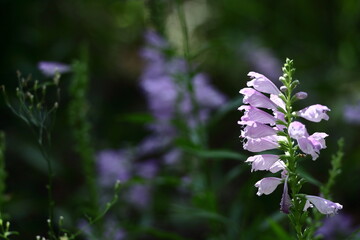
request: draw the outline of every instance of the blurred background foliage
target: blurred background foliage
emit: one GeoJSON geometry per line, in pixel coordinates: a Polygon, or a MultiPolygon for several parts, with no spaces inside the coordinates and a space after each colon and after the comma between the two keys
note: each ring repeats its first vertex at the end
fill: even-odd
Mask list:
{"type": "MultiPolygon", "coordinates": [[[[321,131],[328,132],[327,147],[316,162],[307,159],[301,162],[309,175],[321,182],[326,182],[331,155],[337,150],[336,141],[343,136],[345,140],[345,153],[342,172],[332,194],[345,207],[341,212],[352,219],[352,228],[360,225],[359,189],[360,175],[360,109],[350,121],[346,114],[349,107],[356,108],[360,103],[360,83],[359,79],[360,53],[360,2],[356,0],[288,1],[189,0],[181,2],[188,26],[191,60],[200,71],[208,74],[213,85],[231,100],[241,99],[237,91],[246,85],[248,71],[259,71],[276,82],[281,73],[281,67],[286,57],[294,59],[301,90],[309,93],[309,97],[298,104],[299,109],[314,103],[326,104],[331,109],[329,121],[318,124],[308,124],[309,132],[321,131]]],[[[15,92],[17,69],[25,75],[32,74],[33,79],[45,79],[37,68],[38,61],[49,60],[70,64],[81,57],[82,49],[87,48],[90,80],[87,95],[94,151],[136,146],[149,132],[143,125],[148,121],[146,99],[139,86],[139,80],[145,64],[138,53],[144,45],[144,34],[147,29],[154,29],[166,37],[175,50],[175,55],[183,56],[184,48],[180,24],[178,20],[175,0],[60,0],[48,1],[2,0],[0,10],[2,23],[0,83],[6,85],[9,92],[15,92]]],[[[172,226],[162,217],[167,215],[162,209],[155,213],[153,217],[160,220],[155,227],[177,233],[187,239],[209,239],[207,232],[225,232],[223,228],[232,228],[237,239],[286,239],[279,224],[286,230],[286,223],[278,212],[280,192],[259,198],[255,194],[256,190],[252,185],[265,174],[261,173],[250,174],[250,167],[239,161],[228,159],[220,159],[207,154],[207,171],[215,171],[213,182],[217,191],[206,193],[222,195],[214,207],[210,201],[207,209],[217,208],[231,219],[230,223],[220,223],[217,215],[205,217],[203,212],[171,206],[173,212],[178,212],[172,222],[191,222],[187,225],[172,226]],[[214,224],[201,222],[204,218],[213,220],[214,224]],[[198,216],[186,221],[191,213],[198,216]],[[225,177],[229,178],[225,185],[221,183],[225,177]]],[[[0,105],[1,118],[0,127],[6,134],[6,202],[2,207],[4,212],[11,217],[14,228],[21,233],[20,239],[33,239],[35,235],[46,231],[46,170],[45,164],[39,154],[31,134],[23,123],[13,116],[2,101],[0,105]]],[[[63,215],[70,226],[77,227],[76,219],[82,217],[81,193],[85,177],[71,137],[67,113],[69,102],[68,88],[72,81],[71,73],[63,75],[61,81],[62,96],[53,135],[53,153],[56,171],[55,192],[58,214],[63,215]]],[[[208,129],[209,149],[227,149],[248,157],[239,139],[240,129],[236,123],[242,114],[234,107],[208,129]]],[[[181,239],[174,236],[160,237],[150,231],[139,230],[143,235],[136,235],[133,239],[181,239]]],[[[167,201],[161,199],[172,188],[167,186],[156,200],[158,206],[167,201]]],[[[309,186],[306,191],[317,194],[316,189],[309,186]]],[[[233,239],[228,237],[212,239],[233,239]]],[[[138,231],[128,226],[134,232],[138,231]]]]}

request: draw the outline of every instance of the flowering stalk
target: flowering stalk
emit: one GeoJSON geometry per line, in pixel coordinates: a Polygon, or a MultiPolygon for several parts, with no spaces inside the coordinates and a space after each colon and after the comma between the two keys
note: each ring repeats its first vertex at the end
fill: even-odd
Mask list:
{"type": "Polygon", "coordinates": [[[91,127],[88,118],[89,105],[86,98],[86,94],[88,90],[89,79],[88,76],[88,68],[86,60],[83,60],[83,62],[77,61],[73,64],[74,75],[71,83],[69,87],[69,92],[71,99],[68,110],[69,120],[69,124],[71,128],[74,141],[74,148],[81,158],[87,190],[89,194],[88,201],[89,207],[92,215],[96,215],[99,210],[98,207],[98,191],[95,179],[95,162],[94,155],[95,155],[92,144],[90,135],[91,127]]]}
{"type": "Polygon", "coordinates": [[[0,214],[3,210],[3,206],[5,201],[5,191],[6,185],[5,180],[7,175],[5,167],[5,147],[6,149],[5,140],[5,133],[1,131],[0,132],[0,214]]]}
{"type": "MultiPolygon", "coordinates": [[[[289,217],[292,224],[296,231],[298,239],[303,239],[303,227],[308,213],[303,211],[306,200],[302,197],[298,196],[304,182],[305,182],[303,178],[301,178],[297,172],[297,163],[299,155],[296,153],[298,147],[294,144],[288,131],[283,132],[279,132],[279,135],[285,135],[286,139],[283,143],[284,145],[282,146],[285,153],[284,157],[286,161],[287,165],[287,173],[289,177],[288,181],[290,186],[291,192],[292,202],[291,200],[292,207],[290,211],[289,217]]],[[[298,84],[298,81],[293,81],[292,77],[295,70],[292,65],[293,62],[287,60],[283,68],[284,73],[282,78],[280,78],[286,89],[282,98],[284,100],[286,108],[284,112],[286,122],[281,122],[279,123],[285,125],[286,129],[290,129],[290,125],[294,120],[292,105],[296,98],[297,97],[293,98],[292,93],[294,89],[298,84]]]]}
{"type": "Polygon", "coordinates": [[[49,204],[48,209],[49,233],[51,239],[55,239],[53,221],[54,211],[53,188],[54,170],[53,172],[52,160],[49,153],[49,150],[51,146],[51,129],[54,123],[57,109],[59,105],[60,95],[59,80],[60,82],[60,73],[55,69],[52,81],[48,81],[41,83],[38,81],[32,81],[31,76],[27,78],[23,78],[20,72],[17,73],[19,82],[18,88],[16,88],[16,94],[17,100],[16,104],[12,104],[7,96],[5,89],[5,86],[2,86],[2,91],[4,98],[6,104],[14,114],[26,123],[34,133],[37,138],[38,147],[47,164],[48,176],[48,183],[46,187],[48,191],[48,200],[49,204]],[[48,95],[55,96],[55,101],[48,104],[46,97],[50,96],[48,95]],[[50,87],[54,90],[49,95],[50,87]]]}
{"type": "Polygon", "coordinates": [[[241,106],[238,110],[245,110],[244,115],[238,123],[244,126],[241,137],[245,139],[243,148],[252,152],[258,152],[275,149],[283,150],[283,154],[267,154],[257,155],[249,157],[246,162],[252,163],[252,171],[263,170],[267,170],[273,173],[281,172],[281,178],[271,177],[265,178],[257,182],[255,185],[259,189],[257,195],[268,194],[272,193],[282,182],[284,186],[282,197],[280,204],[280,210],[288,215],[291,222],[295,230],[298,239],[308,239],[312,237],[312,231],[305,227],[308,214],[306,210],[314,205],[321,214],[334,214],[343,206],[320,197],[302,194],[300,192],[305,181],[298,172],[297,167],[299,158],[310,154],[313,160],[317,159],[321,149],[326,148],[325,139],[328,135],[324,133],[319,132],[309,135],[304,124],[296,120],[296,117],[301,117],[310,121],[317,122],[329,119],[327,113],[330,109],[319,104],[313,105],[296,112],[293,109],[293,103],[298,100],[308,97],[306,92],[292,93],[300,81],[293,79],[294,69],[292,60],[287,59],[283,69],[283,76],[279,78],[283,85],[280,90],[267,78],[260,73],[251,72],[247,75],[253,79],[247,83],[249,88],[240,89],[240,93],[244,95],[243,103],[250,104],[241,106]],[[264,94],[269,94],[269,97],[264,94]]]}

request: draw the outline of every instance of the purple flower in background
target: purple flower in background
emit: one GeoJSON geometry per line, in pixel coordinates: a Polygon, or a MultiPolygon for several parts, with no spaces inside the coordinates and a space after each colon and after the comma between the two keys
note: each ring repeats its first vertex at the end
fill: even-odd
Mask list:
{"type": "Polygon", "coordinates": [[[360,103],[359,103],[355,105],[345,105],[343,115],[344,113],[344,118],[346,122],[353,124],[360,124],[360,103]]]}
{"type": "Polygon", "coordinates": [[[144,37],[147,44],[156,48],[165,48],[169,47],[169,46],[168,42],[157,34],[156,31],[150,29],[145,32],[144,37]]]}
{"type": "Polygon", "coordinates": [[[151,187],[147,185],[139,184],[138,184],[131,186],[131,187],[127,192],[125,197],[127,201],[131,204],[139,208],[143,209],[148,207],[151,199],[151,187]]]}
{"type": "Polygon", "coordinates": [[[281,63],[271,50],[267,48],[255,43],[257,41],[251,40],[246,42],[241,45],[240,49],[240,53],[251,66],[256,70],[263,73],[268,76],[269,76],[273,79],[277,78],[281,73],[280,69],[282,68],[281,63]]]}
{"type": "Polygon", "coordinates": [[[343,214],[337,214],[337,215],[325,218],[323,222],[323,225],[317,230],[316,235],[321,236],[326,240],[330,240],[343,239],[351,234],[354,230],[352,226],[352,220],[350,216],[343,214]]]}
{"type": "Polygon", "coordinates": [[[108,218],[105,222],[105,231],[104,229],[105,239],[108,240],[125,240],[126,238],[126,232],[121,228],[120,223],[116,220],[112,218],[108,218]]]}
{"type": "MultiPolygon", "coordinates": [[[[108,218],[105,222],[104,227],[104,234],[101,238],[101,239],[106,240],[125,240],[126,238],[126,233],[122,228],[119,222],[112,218],[108,218]]],[[[78,224],[79,229],[81,229],[83,235],[85,235],[85,239],[94,239],[95,237],[94,229],[92,227],[88,222],[84,220],[80,220],[78,224]]]]}
{"type": "MultiPolygon", "coordinates": [[[[169,145],[178,133],[173,121],[176,118],[184,122],[190,129],[195,128],[201,123],[207,122],[212,110],[221,107],[226,101],[225,96],[215,89],[210,83],[208,77],[202,73],[195,74],[190,80],[188,71],[189,67],[184,59],[178,57],[170,56],[167,51],[170,47],[166,40],[153,31],[148,31],[145,35],[146,46],[140,51],[145,64],[143,73],[140,80],[140,86],[145,95],[149,109],[154,117],[154,122],[148,125],[148,129],[152,132],[152,138],[145,141],[139,149],[141,155],[146,154],[151,149],[155,151],[162,151],[167,147],[163,140],[164,138],[169,145]],[[188,82],[186,81],[191,81],[193,92],[189,91],[188,82]],[[155,142],[160,140],[160,144],[155,142]]],[[[165,158],[171,159],[171,155],[165,158]]]]}
{"type": "Polygon", "coordinates": [[[71,67],[68,65],[62,63],[56,62],[50,62],[42,61],[38,63],[38,69],[46,76],[50,77],[55,75],[55,73],[60,73],[60,74],[69,72],[71,71],[71,67]]]}
{"type": "Polygon", "coordinates": [[[130,179],[131,175],[131,167],[129,157],[125,151],[104,150],[98,153],[96,157],[97,161],[99,180],[100,185],[104,187],[113,187],[116,181],[118,180],[122,181],[126,181],[130,179]]]}
{"type": "Polygon", "coordinates": [[[157,173],[158,169],[158,167],[155,161],[156,160],[147,160],[146,162],[138,163],[135,167],[136,175],[146,179],[151,179],[155,177],[157,173]]]}

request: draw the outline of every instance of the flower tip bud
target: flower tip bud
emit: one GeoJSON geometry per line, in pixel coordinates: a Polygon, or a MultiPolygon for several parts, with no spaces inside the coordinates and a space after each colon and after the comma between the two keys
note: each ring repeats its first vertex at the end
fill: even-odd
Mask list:
{"type": "Polygon", "coordinates": [[[287,93],[287,89],[288,90],[286,86],[281,86],[280,89],[280,91],[285,93],[286,91],[287,93]]]}
{"type": "Polygon", "coordinates": [[[307,98],[308,94],[305,92],[299,92],[295,94],[295,97],[300,100],[305,99],[307,98]]]}

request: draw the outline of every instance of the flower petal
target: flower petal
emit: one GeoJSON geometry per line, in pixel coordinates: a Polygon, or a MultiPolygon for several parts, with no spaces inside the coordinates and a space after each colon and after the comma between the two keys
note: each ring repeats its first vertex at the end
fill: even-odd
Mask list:
{"type": "Polygon", "coordinates": [[[261,138],[246,138],[246,141],[244,145],[243,146],[244,149],[253,152],[259,152],[268,150],[275,149],[279,147],[279,145],[277,141],[277,136],[275,135],[273,136],[269,136],[261,138]]]}
{"type": "Polygon", "coordinates": [[[251,124],[247,124],[241,133],[241,137],[259,138],[277,134],[277,131],[271,127],[267,125],[259,123],[254,122],[251,124]]]}
{"type": "Polygon", "coordinates": [[[277,107],[278,106],[267,97],[261,93],[251,88],[244,88],[240,90],[240,93],[244,95],[243,101],[245,104],[249,104],[254,107],[270,109],[276,109],[277,107]]]}
{"type": "Polygon", "coordinates": [[[304,137],[308,137],[309,135],[306,129],[305,125],[297,121],[293,121],[295,122],[290,123],[288,130],[288,132],[291,138],[296,139],[298,139],[304,137]]]}
{"type": "Polygon", "coordinates": [[[248,75],[249,77],[253,79],[254,80],[249,81],[247,84],[248,87],[252,87],[258,91],[265,93],[278,95],[280,92],[279,90],[273,82],[263,75],[255,72],[249,72],[248,75]]]}
{"type": "Polygon", "coordinates": [[[290,213],[291,201],[291,199],[288,193],[288,190],[287,179],[284,184],[284,188],[280,204],[280,209],[283,213],[288,214],[290,213]]]}
{"type": "Polygon", "coordinates": [[[255,185],[258,189],[257,195],[260,196],[263,194],[268,195],[273,192],[282,181],[282,179],[280,178],[270,177],[266,177],[268,178],[264,178],[258,181],[255,185]]]}
{"type": "Polygon", "coordinates": [[[265,124],[275,125],[276,121],[276,118],[270,114],[259,109],[255,107],[246,105],[243,105],[238,108],[240,110],[245,110],[244,114],[241,118],[242,121],[253,121],[265,124]]]}
{"type": "Polygon", "coordinates": [[[337,211],[342,209],[343,207],[341,204],[332,202],[332,201],[316,196],[307,195],[306,198],[308,200],[318,209],[320,213],[325,214],[333,214],[337,213],[337,211]]]}
{"type": "Polygon", "coordinates": [[[279,155],[265,154],[263,155],[256,155],[248,158],[245,162],[251,163],[252,165],[252,169],[251,171],[265,170],[269,170],[277,161],[279,161],[279,155]]]}
{"type": "Polygon", "coordinates": [[[326,106],[321,105],[319,104],[315,104],[301,110],[297,112],[297,115],[306,119],[310,121],[316,122],[320,122],[322,119],[327,120],[329,119],[329,117],[326,112],[331,110],[326,106]]]}

